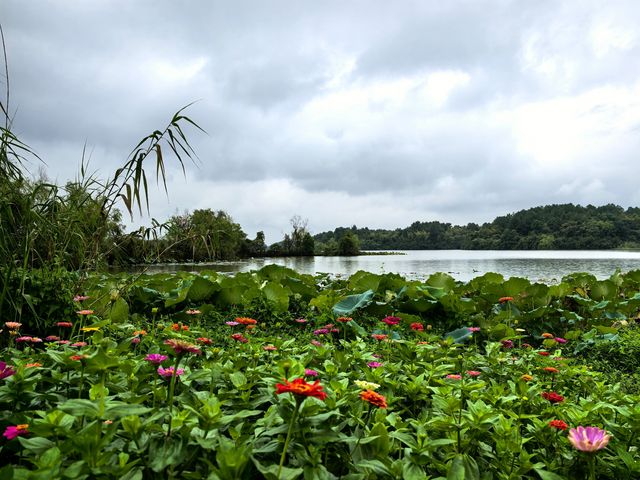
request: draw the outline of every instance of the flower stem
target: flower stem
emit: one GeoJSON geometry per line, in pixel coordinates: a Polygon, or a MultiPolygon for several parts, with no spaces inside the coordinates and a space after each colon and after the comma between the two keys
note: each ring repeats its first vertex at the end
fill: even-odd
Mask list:
{"type": "Polygon", "coordinates": [[[299,400],[296,396],[296,404],[289,426],[288,430],[287,435],[281,457],[277,474],[277,478],[280,479],[281,471],[285,461],[286,455],[294,425],[297,419],[298,413],[303,400],[299,400]]]}

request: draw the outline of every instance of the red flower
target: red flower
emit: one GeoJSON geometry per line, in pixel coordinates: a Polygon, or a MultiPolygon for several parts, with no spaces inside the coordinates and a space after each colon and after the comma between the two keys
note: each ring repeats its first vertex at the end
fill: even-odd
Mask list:
{"type": "Polygon", "coordinates": [[[289,392],[300,397],[314,397],[323,400],[326,398],[327,394],[324,392],[319,380],[316,381],[312,384],[305,381],[304,378],[298,378],[290,382],[284,379],[284,384],[280,383],[276,384],[276,394],[280,394],[289,392]]]}
{"type": "Polygon", "coordinates": [[[402,320],[398,317],[392,316],[388,316],[384,318],[381,321],[388,325],[392,326],[393,325],[397,325],[402,320]]]}
{"type": "Polygon", "coordinates": [[[507,296],[506,297],[502,297],[497,301],[502,304],[507,302],[511,302],[513,301],[513,297],[507,296]]]}
{"type": "Polygon", "coordinates": [[[551,367],[544,367],[544,369],[543,370],[549,373],[555,374],[560,372],[559,371],[557,368],[551,367]]]}
{"type": "Polygon", "coordinates": [[[196,340],[200,342],[205,345],[210,345],[214,342],[210,339],[205,337],[198,337],[196,340]]]}
{"type": "Polygon", "coordinates": [[[247,325],[253,325],[257,324],[257,321],[255,319],[244,317],[239,317],[234,320],[240,324],[247,325]]]}
{"type": "Polygon", "coordinates": [[[553,404],[558,403],[560,403],[564,401],[564,397],[555,392],[544,392],[541,394],[543,398],[553,404]]]}
{"type": "Polygon", "coordinates": [[[7,426],[7,427],[2,435],[8,439],[6,440],[12,440],[19,436],[23,436],[29,433],[28,429],[29,425],[27,424],[22,424],[18,425],[12,426],[7,426]]]}
{"type": "Polygon", "coordinates": [[[183,340],[174,339],[164,340],[164,344],[167,345],[173,349],[176,355],[180,355],[184,353],[192,353],[196,355],[201,354],[201,350],[195,345],[183,340]]]}
{"type": "Polygon", "coordinates": [[[360,393],[360,398],[374,406],[384,409],[386,409],[387,405],[386,398],[382,395],[372,390],[365,390],[360,393]]]}
{"type": "Polygon", "coordinates": [[[57,321],[56,326],[61,327],[71,327],[74,325],[70,322],[62,321],[63,322],[58,322],[57,321]]]}
{"type": "Polygon", "coordinates": [[[545,351],[539,351],[538,354],[542,356],[549,356],[549,352],[545,351]]]}
{"type": "Polygon", "coordinates": [[[241,334],[240,333],[236,333],[231,335],[231,338],[242,343],[247,343],[248,341],[248,339],[241,334]]]}
{"type": "Polygon", "coordinates": [[[423,331],[424,329],[424,328],[423,324],[416,322],[410,324],[410,328],[415,331],[423,331]]]}
{"type": "Polygon", "coordinates": [[[553,420],[549,422],[549,426],[563,431],[567,429],[568,427],[567,423],[561,420],[553,420]]]}
{"type": "Polygon", "coordinates": [[[386,334],[372,334],[372,337],[377,340],[380,341],[384,340],[388,337],[387,336],[386,334]]]}

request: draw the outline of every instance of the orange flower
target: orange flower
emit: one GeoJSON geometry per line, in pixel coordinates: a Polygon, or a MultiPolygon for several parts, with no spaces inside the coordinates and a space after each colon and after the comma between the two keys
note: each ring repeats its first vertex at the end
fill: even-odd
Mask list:
{"type": "Polygon", "coordinates": [[[139,335],[143,336],[148,334],[147,333],[146,330],[137,330],[133,332],[134,337],[135,336],[139,335]]]}
{"type": "Polygon", "coordinates": [[[520,377],[521,379],[522,380],[526,382],[530,381],[534,378],[531,375],[525,374],[520,377]]]}
{"type": "Polygon", "coordinates": [[[497,301],[502,304],[507,302],[511,302],[513,301],[513,297],[507,296],[506,297],[502,297],[497,301]]]}
{"type": "Polygon", "coordinates": [[[327,395],[323,390],[323,388],[320,384],[319,379],[312,384],[305,381],[304,378],[298,378],[290,382],[284,379],[284,384],[276,383],[276,394],[280,394],[290,392],[299,397],[314,397],[324,401],[327,395]]]}
{"type": "Polygon", "coordinates": [[[38,362],[33,362],[35,363],[27,363],[25,366],[25,368],[35,368],[42,367],[42,364],[38,362]]]}
{"type": "Polygon", "coordinates": [[[238,317],[234,320],[237,322],[244,325],[253,325],[257,324],[257,321],[255,319],[244,317],[238,317]]]}
{"type": "Polygon", "coordinates": [[[551,367],[544,367],[544,369],[543,370],[549,373],[555,374],[560,372],[559,371],[557,368],[551,367]]]}
{"type": "Polygon", "coordinates": [[[388,408],[387,407],[386,398],[382,395],[372,390],[367,390],[360,393],[360,398],[374,406],[384,409],[388,408]]]}
{"type": "Polygon", "coordinates": [[[381,341],[386,339],[387,337],[387,335],[385,334],[372,334],[372,337],[376,340],[381,341]]]}
{"type": "Polygon", "coordinates": [[[95,312],[92,310],[81,310],[76,312],[79,315],[91,315],[95,312]]]}
{"type": "Polygon", "coordinates": [[[335,320],[338,322],[343,323],[347,323],[352,321],[353,319],[350,317],[339,317],[335,320]]]}
{"type": "Polygon", "coordinates": [[[181,331],[179,330],[188,331],[189,329],[190,328],[186,325],[182,325],[182,323],[174,323],[171,327],[172,330],[175,331],[181,331]]]}
{"type": "Polygon", "coordinates": [[[549,339],[554,338],[554,335],[550,333],[547,332],[542,334],[542,337],[545,338],[549,339]]]}

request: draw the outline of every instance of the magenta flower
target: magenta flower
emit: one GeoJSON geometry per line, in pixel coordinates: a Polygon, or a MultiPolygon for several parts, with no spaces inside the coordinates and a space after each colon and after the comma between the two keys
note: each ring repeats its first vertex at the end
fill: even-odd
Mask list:
{"type": "Polygon", "coordinates": [[[169,358],[165,355],[155,353],[153,354],[148,354],[145,358],[145,360],[155,365],[159,365],[166,360],[169,358]]]}
{"type": "Polygon", "coordinates": [[[507,349],[511,349],[515,346],[514,345],[512,340],[502,340],[501,343],[503,348],[507,349]]]}
{"type": "Polygon", "coordinates": [[[393,325],[397,325],[402,320],[398,317],[392,316],[388,316],[380,320],[384,323],[391,326],[393,325]]]}
{"type": "Polygon", "coordinates": [[[473,377],[477,377],[481,375],[481,371],[469,370],[465,373],[470,376],[473,377]]]}
{"type": "Polygon", "coordinates": [[[30,342],[32,341],[32,337],[28,336],[20,336],[22,337],[17,337],[15,341],[17,342],[15,343],[30,342]]]}
{"type": "Polygon", "coordinates": [[[14,369],[10,366],[8,366],[5,362],[1,361],[0,362],[0,379],[3,379],[11,376],[15,374],[16,373],[14,369]]]}
{"type": "Polygon", "coordinates": [[[161,367],[158,367],[157,371],[159,375],[165,378],[169,378],[173,376],[179,376],[183,374],[185,370],[182,368],[178,368],[176,372],[173,366],[166,368],[166,369],[160,366],[161,367]]]}
{"type": "Polygon", "coordinates": [[[140,343],[141,339],[139,337],[135,337],[131,339],[131,344],[132,344],[136,345],[140,343]]]}
{"type": "Polygon", "coordinates": [[[305,375],[308,376],[316,377],[318,376],[318,372],[316,370],[310,369],[305,369],[305,375]]]}
{"type": "Polygon", "coordinates": [[[324,335],[329,333],[329,329],[325,328],[321,328],[314,331],[313,334],[317,336],[320,335],[324,335]]]}
{"type": "Polygon", "coordinates": [[[60,337],[54,335],[50,335],[45,338],[45,341],[50,342],[55,342],[61,339],[60,338],[60,337]]]}
{"type": "Polygon", "coordinates": [[[382,366],[383,364],[379,362],[373,361],[368,363],[367,362],[367,366],[369,366],[371,368],[377,368],[382,366]]]}
{"type": "Polygon", "coordinates": [[[21,425],[9,426],[4,430],[3,436],[7,438],[7,440],[13,440],[19,436],[23,436],[28,434],[28,424],[19,424],[21,425]]]}
{"type": "Polygon", "coordinates": [[[86,300],[90,298],[89,296],[81,295],[76,295],[73,299],[74,302],[81,302],[86,300]]]}
{"type": "Polygon", "coordinates": [[[235,326],[239,325],[239,322],[233,321],[229,321],[225,322],[226,325],[231,326],[235,326]]]}
{"type": "Polygon", "coordinates": [[[299,323],[300,324],[306,324],[308,322],[307,319],[303,318],[297,318],[296,320],[295,318],[295,322],[299,323]]]}
{"type": "Polygon", "coordinates": [[[481,328],[479,327],[468,327],[467,330],[472,333],[475,333],[481,331],[481,328]]]}
{"type": "Polygon", "coordinates": [[[596,427],[588,427],[578,426],[576,429],[571,428],[568,437],[568,438],[572,445],[578,450],[586,452],[594,452],[602,449],[606,447],[611,437],[606,431],[596,427]]]}
{"type": "Polygon", "coordinates": [[[563,344],[567,343],[567,340],[561,337],[555,337],[554,341],[555,340],[558,343],[563,344]]]}

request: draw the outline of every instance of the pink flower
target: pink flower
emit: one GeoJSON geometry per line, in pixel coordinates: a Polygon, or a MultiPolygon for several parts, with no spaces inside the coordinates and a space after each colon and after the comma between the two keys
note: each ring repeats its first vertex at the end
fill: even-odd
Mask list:
{"type": "Polygon", "coordinates": [[[77,342],[70,345],[73,347],[83,347],[87,346],[87,343],[85,342],[77,342]]]}
{"type": "Polygon", "coordinates": [[[329,329],[325,328],[321,328],[314,331],[313,334],[317,336],[322,335],[328,334],[329,333],[329,329]]]}
{"type": "Polygon", "coordinates": [[[136,345],[140,343],[141,339],[139,337],[135,337],[131,339],[131,344],[132,344],[136,345]]]}
{"type": "Polygon", "coordinates": [[[42,339],[38,337],[31,337],[31,343],[42,343],[42,339]]]}
{"type": "Polygon", "coordinates": [[[503,348],[507,349],[511,349],[515,346],[514,345],[512,340],[502,340],[501,343],[503,348]]]}
{"type": "Polygon", "coordinates": [[[481,328],[479,327],[468,327],[467,330],[472,333],[475,333],[481,331],[481,328]]]}
{"type": "Polygon", "coordinates": [[[21,425],[9,426],[4,430],[3,436],[7,438],[7,440],[13,440],[19,436],[23,436],[28,434],[28,424],[19,424],[21,425]]]}
{"type": "Polygon", "coordinates": [[[15,342],[16,341],[18,343],[26,342],[30,342],[32,341],[32,337],[28,336],[23,336],[16,338],[15,342]]]}
{"type": "Polygon", "coordinates": [[[272,345],[266,345],[268,346],[263,346],[263,350],[268,351],[276,351],[277,349],[278,348],[272,345]]]}
{"type": "Polygon", "coordinates": [[[66,345],[72,343],[68,340],[59,340],[55,342],[59,344],[62,345],[66,345]]]}
{"type": "Polygon", "coordinates": [[[311,340],[311,344],[317,347],[321,347],[323,346],[322,343],[316,340],[311,340]]]}
{"type": "Polygon", "coordinates": [[[561,337],[555,337],[554,341],[555,340],[558,343],[563,344],[567,343],[567,340],[561,337]]]}
{"type": "Polygon", "coordinates": [[[10,366],[8,366],[5,362],[1,361],[0,362],[0,379],[3,379],[11,376],[15,374],[16,373],[14,369],[10,366]]]}
{"type": "Polygon", "coordinates": [[[383,364],[379,362],[373,361],[368,363],[367,362],[367,366],[369,366],[371,368],[377,368],[382,366],[383,364]]]}
{"type": "Polygon", "coordinates": [[[174,351],[175,355],[180,355],[184,353],[192,353],[196,355],[201,354],[201,350],[196,346],[186,341],[177,339],[164,340],[164,344],[170,346],[174,351]]]}
{"type": "Polygon", "coordinates": [[[316,377],[318,376],[318,372],[316,370],[310,369],[305,369],[305,375],[308,376],[316,377]]]}
{"type": "Polygon", "coordinates": [[[410,324],[410,328],[415,331],[422,331],[424,330],[424,326],[423,324],[418,322],[415,322],[410,324]]]}
{"type": "Polygon", "coordinates": [[[392,316],[388,316],[380,320],[384,323],[391,326],[393,325],[397,325],[402,320],[398,317],[392,316]]]}
{"type": "Polygon", "coordinates": [[[91,310],[86,309],[77,311],[75,312],[79,315],[90,315],[94,314],[94,311],[92,310],[91,310]]]}
{"type": "Polygon", "coordinates": [[[469,370],[465,373],[470,376],[473,377],[477,377],[481,375],[481,372],[479,371],[469,370]]]}
{"type": "Polygon", "coordinates": [[[63,322],[58,322],[57,321],[56,326],[61,327],[69,328],[73,326],[72,322],[61,321],[63,322]]]}
{"type": "Polygon", "coordinates": [[[159,365],[168,358],[166,355],[159,354],[155,353],[157,354],[148,354],[145,358],[145,360],[155,365],[159,365]]]}
{"type": "Polygon", "coordinates": [[[241,334],[240,333],[236,333],[231,335],[231,338],[241,343],[247,343],[248,341],[248,339],[241,334]]]}
{"type": "Polygon", "coordinates": [[[45,341],[50,342],[54,342],[60,340],[60,337],[54,335],[50,335],[45,338],[45,341]]]}
{"type": "Polygon", "coordinates": [[[239,322],[233,321],[229,321],[225,322],[226,325],[231,326],[235,326],[239,325],[239,322]]]}
{"type": "Polygon", "coordinates": [[[589,426],[589,427],[578,426],[576,429],[570,429],[568,438],[572,445],[578,450],[586,452],[594,452],[602,449],[606,447],[611,437],[606,431],[598,428],[589,426]]]}
{"type": "Polygon", "coordinates": [[[74,302],[81,302],[86,300],[90,298],[89,296],[81,295],[76,295],[73,299],[74,302]]]}
{"type": "Polygon", "coordinates": [[[165,378],[169,378],[173,376],[179,376],[183,374],[185,370],[182,368],[178,368],[176,372],[173,366],[166,368],[166,369],[160,366],[161,367],[158,367],[157,371],[159,375],[165,378]]]}
{"type": "Polygon", "coordinates": [[[295,322],[299,323],[300,324],[305,324],[309,321],[307,319],[303,318],[298,318],[294,320],[296,321],[295,322]]]}
{"type": "Polygon", "coordinates": [[[461,380],[462,376],[461,374],[449,374],[445,377],[448,379],[453,380],[461,380]]]}

